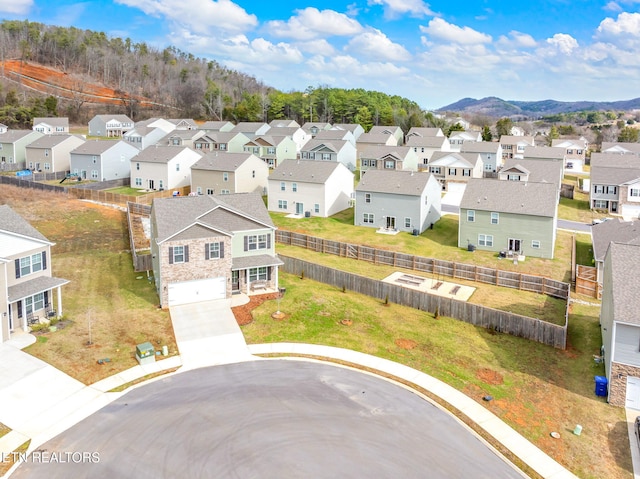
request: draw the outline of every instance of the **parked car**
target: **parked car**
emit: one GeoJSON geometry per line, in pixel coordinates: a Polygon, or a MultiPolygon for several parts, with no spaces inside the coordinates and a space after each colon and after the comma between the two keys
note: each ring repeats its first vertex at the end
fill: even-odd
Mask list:
{"type": "Polygon", "coordinates": [[[595,219],[592,221],[592,225],[600,224],[606,221],[609,221],[613,219],[614,218],[608,217],[604,217],[606,218],[599,218],[595,219]]]}

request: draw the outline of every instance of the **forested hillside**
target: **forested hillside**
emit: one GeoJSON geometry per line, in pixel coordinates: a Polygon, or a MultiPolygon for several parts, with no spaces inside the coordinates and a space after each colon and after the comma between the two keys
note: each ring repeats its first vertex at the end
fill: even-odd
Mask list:
{"type": "Polygon", "coordinates": [[[399,125],[405,129],[424,124],[425,117],[418,104],[405,98],[362,89],[348,90],[320,86],[307,88],[304,92],[294,91],[282,92],[265,85],[253,77],[224,67],[215,61],[197,57],[172,47],[159,50],[145,43],[136,43],[127,38],[110,38],[105,33],[46,25],[25,21],[3,21],[0,25],[0,65],[4,65],[5,60],[15,60],[56,69],[74,78],[75,92],[80,92],[88,85],[97,84],[113,89],[121,100],[120,104],[108,106],[85,98],[76,101],[54,94],[45,82],[28,88],[0,68],[0,122],[12,127],[29,126],[31,117],[55,114],[69,117],[72,122],[83,123],[97,113],[124,113],[136,120],[157,116],[236,121],[269,121],[280,118],[290,118],[302,123],[310,120],[333,123],[359,123],[367,129],[374,125],[399,125]]]}

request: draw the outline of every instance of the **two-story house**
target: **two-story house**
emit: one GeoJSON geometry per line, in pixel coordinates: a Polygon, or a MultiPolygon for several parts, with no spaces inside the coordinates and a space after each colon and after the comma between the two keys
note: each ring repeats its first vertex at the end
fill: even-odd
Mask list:
{"type": "Polygon", "coordinates": [[[164,146],[157,145],[141,151],[130,159],[129,163],[131,182],[131,187],[152,190],[167,190],[191,185],[191,167],[204,155],[188,147],[164,146]]]}
{"type": "Polygon", "coordinates": [[[607,153],[592,153],[591,157],[590,188],[590,203],[591,209],[604,210],[612,214],[621,215],[626,219],[640,218],[640,155],[635,154],[607,153]]]}
{"type": "Polygon", "coordinates": [[[482,142],[482,136],[480,132],[474,131],[452,131],[449,136],[449,140],[451,147],[451,151],[461,151],[462,146],[465,142],[469,143],[474,142],[482,142]]]}
{"type": "Polygon", "coordinates": [[[502,135],[499,142],[502,148],[502,152],[503,160],[514,158],[523,158],[525,149],[528,146],[535,146],[535,140],[533,136],[507,135],[502,135]]]}
{"type": "Polygon", "coordinates": [[[489,176],[495,174],[503,165],[502,148],[499,142],[471,141],[464,141],[460,148],[460,153],[475,153],[480,154],[483,165],[484,176],[489,176]]]}
{"type": "Polygon", "coordinates": [[[0,135],[0,164],[5,165],[14,165],[20,168],[25,168],[26,156],[26,146],[38,139],[44,136],[44,134],[33,130],[16,130],[10,129],[0,135]]]}
{"type": "Polygon", "coordinates": [[[366,145],[374,145],[395,146],[399,145],[396,137],[389,131],[384,132],[369,132],[361,134],[357,142],[357,146],[366,145]]]}
{"type": "Polygon", "coordinates": [[[271,168],[275,168],[281,162],[288,159],[296,159],[297,155],[297,146],[294,140],[289,136],[269,135],[258,136],[253,139],[248,141],[243,147],[245,153],[250,153],[260,158],[271,168]]]}
{"type": "Polygon", "coordinates": [[[205,154],[216,151],[225,152],[239,153],[244,151],[244,145],[249,141],[249,137],[241,133],[226,131],[210,131],[194,141],[194,149],[205,154]]]}
{"type": "Polygon", "coordinates": [[[551,183],[555,185],[559,194],[562,182],[563,165],[562,162],[546,161],[542,161],[534,159],[522,159],[512,158],[505,161],[503,168],[499,171],[498,176],[499,180],[530,182],[551,183]]]}
{"type": "Polygon", "coordinates": [[[308,216],[328,217],[348,208],[354,189],[354,174],[341,163],[305,160],[285,160],[269,175],[268,184],[269,193],[268,200],[268,207],[269,211],[308,216]]]}
{"type": "Polygon", "coordinates": [[[415,133],[407,136],[405,146],[411,147],[418,156],[418,161],[420,169],[428,169],[428,163],[435,152],[447,152],[451,151],[451,146],[446,136],[442,135],[424,136],[415,133]]]}
{"type": "Polygon", "coordinates": [[[269,172],[269,167],[262,159],[250,153],[211,152],[198,160],[191,166],[191,191],[200,194],[227,194],[256,192],[264,196],[267,192],[267,187],[269,172]]]}
{"type": "Polygon", "coordinates": [[[254,138],[254,137],[267,134],[267,133],[271,128],[267,123],[261,122],[239,122],[229,131],[236,133],[241,133],[250,139],[254,138]]]}
{"type": "Polygon", "coordinates": [[[360,169],[361,173],[363,174],[372,169],[385,170],[405,170],[418,171],[418,157],[413,148],[404,146],[359,145],[358,150],[360,169]]]}
{"type": "Polygon", "coordinates": [[[304,160],[329,161],[341,163],[353,172],[356,169],[357,153],[356,147],[351,142],[344,140],[339,140],[327,141],[312,139],[304,145],[300,153],[300,158],[304,160]]]}
{"type": "Polygon", "coordinates": [[[147,120],[136,123],[134,127],[123,134],[123,140],[141,150],[145,149],[156,144],[169,133],[176,129],[176,125],[169,121],[159,118],[152,118],[147,120]]]}
{"type": "Polygon", "coordinates": [[[556,185],[551,183],[530,183],[518,181],[503,181],[496,179],[469,179],[460,204],[460,216],[458,242],[459,248],[467,248],[471,245],[480,250],[504,252],[506,256],[526,256],[553,259],[557,230],[557,210],[558,206],[556,185]]]}
{"type": "Polygon", "coordinates": [[[275,227],[260,195],[253,193],[240,193],[220,196],[208,195],[187,196],[155,199],[152,205],[150,221],[152,262],[156,289],[163,308],[183,304],[229,298],[235,293],[273,292],[278,290],[278,268],[282,263],[275,253],[275,227]]]}
{"type": "Polygon", "coordinates": [[[130,160],[139,153],[138,149],[123,140],[90,140],[84,142],[70,152],[70,163],[69,168],[72,173],[78,176],[82,179],[86,179],[98,181],[106,181],[130,177],[130,160]]]}
{"type": "Polygon", "coordinates": [[[596,279],[602,291],[604,272],[604,262],[607,251],[611,242],[630,244],[640,244],[640,221],[622,221],[619,217],[614,219],[597,224],[592,225],[591,229],[591,233],[596,272],[596,279]]]}
{"type": "Polygon", "coordinates": [[[392,135],[396,141],[395,145],[402,145],[404,142],[404,133],[402,129],[398,126],[386,126],[376,125],[371,128],[368,133],[374,135],[392,135]]]}
{"type": "Polygon", "coordinates": [[[33,119],[33,130],[45,134],[69,134],[69,122],[67,117],[37,117],[33,119]]]}
{"type": "Polygon", "coordinates": [[[470,178],[483,178],[483,167],[480,154],[476,153],[446,152],[435,152],[428,163],[429,171],[441,184],[443,190],[450,191],[457,189],[462,191],[470,178]]]}
{"type": "Polygon", "coordinates": [[[71,152],[86,141],[79,136],[62,134],[60,135],[46,135],[30,143],[26,147],[26,157],[25,159],[27,168],[37,171],[41,171],[46,173],[70,171],[70,160],[71,152]]]}
{"type": "Polygon", "coordinates": [[[375,228],[382,232],[390,232],[394,233],[403,231],[418,235],[434,224],[441,218],[441,190],[438,182],[432,174],[425,172],[402,171],[392,170],[370,170],[361,180],[355,190],[356,195],[354,218],[354,225],[375,228]]]}
{"type": "Polygon", "coordinates": [[[364,129],[360,124],[354,123],[350,124],[342,123],[332,125],[331,129],[338,130],[345,130],[351,132],[356,142],[361,135],[365,133],[364,129]]]}
{"type": "Polygon", "coordinates": [[[134,122],[127,115],[121,114],[116,114],[112,115],[106,114],[95,115],[88,123],[88,136],[94,136],[114,138],[121,138],[124,133],[134,128],[134,122]]]}
{"type": "Polygon", "coordinates": [[[13,333],[19,331],[28,331],[29,326],[50,318],[62,315],[62,300],[61,287],[70,281],[52,276],[51,249],[54,244],[46,238],[8,205],[0,205],[0,279],[0,343],[10,339],[13,333]]]}
{"type": "Polygon", "coordinates": [[[195,148],[195,142],[200,138],[205,135],[205,132],[201,130],[188,129],[180,130],[176,129],[157,142],[158,145],[177,146],[186,146],[195,148]]]}
{"type": "Polygon", "coordinates": [[[551,145],[552,147],[564,149],[565,155],[565,169],[572,170],[577,173],[583,172],[586,161],[586,153],[588,149],[588,141],[582,137],[575,139],[553,139],[551,145]]]}

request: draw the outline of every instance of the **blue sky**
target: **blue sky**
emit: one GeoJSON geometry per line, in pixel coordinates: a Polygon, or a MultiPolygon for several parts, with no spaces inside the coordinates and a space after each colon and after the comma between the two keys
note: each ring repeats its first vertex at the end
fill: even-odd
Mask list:
{"type": "Polygon", "coordinates": [[[362,88],[407,97],[427,109],[439,108],[465,97],[479,98],[494,96],[509,100],[609,101],[640,97],[640,0],[595,1],[583,0],[540,0],[536,2],[512,2],[481,0],[469,2],[406,0],[297,1],[277,0],[89,0],[80,2],[69,0],[0,0],[0,18],[25,20],[94,30],[163,48],[172,45],[182,50],[254,76],[266,84],[284,91],[300,90],[321,85],[343,88],[362,88]]]}

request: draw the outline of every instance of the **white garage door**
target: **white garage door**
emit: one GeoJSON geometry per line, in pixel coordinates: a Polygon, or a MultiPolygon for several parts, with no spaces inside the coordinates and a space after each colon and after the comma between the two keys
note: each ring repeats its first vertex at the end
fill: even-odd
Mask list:
{"type": "Polygon", "coordinates": [[[625,407],[633,409],[640,410],[640,378],[628,376],[627,378],[626,395],[626,400],[625,407]]]}
{"type": "Polygon", "coordinates": [[[626,221],[637,219],[640,217],[640,205],[637,205],[623,204],[621,213],[623,217],[626,221]]]}
{"type": "Polygon", "coordinates": [[[226,298],[226,282],[225,277],[212,278],[174,283],[168,284],[168,305],[173,306],[177,305],[211,300],[222,299],[226,298]]]}

